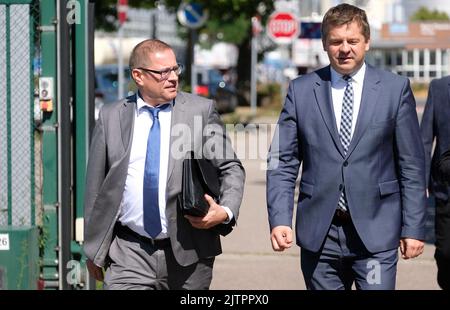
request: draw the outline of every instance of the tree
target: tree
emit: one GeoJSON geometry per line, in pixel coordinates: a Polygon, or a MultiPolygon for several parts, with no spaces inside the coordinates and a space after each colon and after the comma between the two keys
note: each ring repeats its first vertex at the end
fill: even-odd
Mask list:
{"type": "Polygon", "coordinates": [[[425,7],[421,7],[411,16],[410,20],[413,21],[448,21],[449,17],[446,12],[441,12],[437,10],[430,11],[425,7]]]}
{"type": "MultiPolygon", "coordinates": [[[[249,84],[251,68],[250,60],[251,50],[251,17],[260,14],[264,23],[268,16],[273,10],[274,6],[272,0],[218,0],[214,1],[204,0],[195,0],[195,2],[200,4],[209,11],[209,19],[205,25],[199,30],[200,33],[207,34],[209,43],[210,44],[220,41],[236,44],[239,50],[239,55],[237,67],[238,79],[238,84],[239,88],[247,88],[249,84]]],[[[182,1],[180,0],[166,0],[165,2],[168,7],[177,8],[182,1]]]]}
{"type": "MultiPolygon", "coordinates": [[[[207,34],[209,45],[221,41],[232,43],[237,45],[239,49],[238,68],[237,66],[238,78],[238,82],[240,86],[246,85],[250,78],[250,45],[252,33],[251,32],[251,17],[257,15],[261,15],[263,23],[274,8],[273,0],[197,0],[191,1],[202,5],[209,12],[209,19],[203,27],[198,29],[199,33],[207,34]]],[[[95,1],[96,7],[96,24],[98,29],[102,29],[106,31],[113,31],[116,27],[116,6],[117,0],[102,0],[100,1],[95,1]]],[[[132,7],[145,7],[150,8],[154,7],[155,1],[128,0],[128,4],[132,7]]],[[[183,1],[181,0],[166,0],[162,2],[170,9],[176,10],[183,1]]]]}

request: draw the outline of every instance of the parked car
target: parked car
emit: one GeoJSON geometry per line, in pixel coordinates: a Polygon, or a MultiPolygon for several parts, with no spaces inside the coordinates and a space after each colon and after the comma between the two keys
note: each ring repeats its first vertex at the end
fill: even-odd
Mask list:
{"type": "Polygon", "coordinates": [[[217,110],[221,113],[233,112],[238,104],[238,97],[236,88],[232,81],[229,81],[219,70],[211,68],[196,68],[197,76],[197,85],[193,93],[216,100],[215,101],[217,110]]]}
{"type": "Polygon", "coordinates": [[[103,104],[111,103],[120,99],[128,96],[132,94],[133,85],[134,83],[131,79],[130,75],[130,71],[128,67],[124,67],[124,90],[123,95],[119,99],[118,92],[118,66],[115,64],[110,64],[106,65],[99,65],[95,67],[95,117],[97,118],[99,110],[103,104]]]}

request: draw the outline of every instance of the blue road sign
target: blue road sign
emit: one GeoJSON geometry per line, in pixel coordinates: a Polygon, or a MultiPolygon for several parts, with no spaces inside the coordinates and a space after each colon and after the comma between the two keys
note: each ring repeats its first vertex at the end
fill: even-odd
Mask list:
{"type": "Polygon", "coordinates": [[[206,21],[208,17],[207,11],[203,9],[202,5],[195,3],[182,3],[179,7],[177,12],[177,16],[180,23],[185,26],[189,28],[195,29],[201,27],[206,21]]]}

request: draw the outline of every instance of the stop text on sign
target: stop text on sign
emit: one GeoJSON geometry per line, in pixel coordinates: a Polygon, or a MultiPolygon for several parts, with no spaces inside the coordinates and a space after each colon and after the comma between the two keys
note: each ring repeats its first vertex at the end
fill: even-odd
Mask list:
{"type": "Polygon", "coordinates": [[[300,29],[298,20],[294,15],[288,12],[274,12],[269,18],[267,28],[267,32],[270,38],[276,43],[283,44],[290,43],[298,37],[300,29]]]}

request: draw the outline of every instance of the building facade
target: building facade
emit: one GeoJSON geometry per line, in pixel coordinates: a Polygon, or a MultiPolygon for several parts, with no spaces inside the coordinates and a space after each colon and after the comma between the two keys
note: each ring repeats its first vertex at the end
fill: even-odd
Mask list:
{"type": "Polygon", "coordinates": [[[424,22],[422,23],[396,24],[395,23],[383,24],[380,32],[376,37],[372,37],[371,47],[368,56],[368,62],[374,65],[408,77],[411,81],[427,83],[434,79],[450,74],[450,23],[446,22],[424,22]]]}

